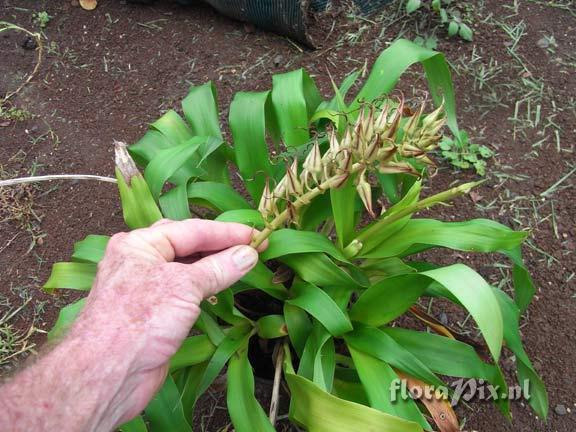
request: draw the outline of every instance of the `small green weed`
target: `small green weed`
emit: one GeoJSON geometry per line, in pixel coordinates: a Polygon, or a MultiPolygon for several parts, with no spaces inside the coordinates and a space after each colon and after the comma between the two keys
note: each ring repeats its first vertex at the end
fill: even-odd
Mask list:
{"type": "Polygon", "coordinates": [[[18,122],[28,120],[33,118],[33,114],[25,109],[13,107],[7,108],[1,105],[0,106],[0,121],[14,121],[18,122]]]}
{"type": "Polygon", "coordinates": [[[442,155],[454,166],[458,168],[465,169],[474,168],[478,174],[484,176],[486,172],[486,168],[487,164],[486,160],[494,155],[493,151],[485,145],[470,144],[468,135],[465,131],[461,131],[459,137],[452,139],[445,136],[442,140],[439,145],[442,155]]]}
{"type": "Polygon", "coordinates": [[[406,11],[409,15],[422,8],[424,8],[431,12],[438,14],[443,25],[447,26],[447,32],[450,37],[457,35],[464,40],[469,41],[473,41],[473,32],[469,25],[464,22],[461,11],[455,6],[455,2],[452,0],[433,0],[429,1],[423,0],[406,0],[406,11]]]}
{"type": "Polygon", "coordinates": [[[33,21],[38,27],[42,29],[46,28],[48,24],[52,18],[46,11],[42,11],[38,12],[34,12],[32,16],[33,21]]]}

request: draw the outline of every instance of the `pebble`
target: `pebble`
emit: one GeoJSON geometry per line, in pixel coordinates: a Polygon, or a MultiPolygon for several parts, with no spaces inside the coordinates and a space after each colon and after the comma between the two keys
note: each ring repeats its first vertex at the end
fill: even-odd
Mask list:
{"type": "Polygon", "coordinates": [[[284,58],[283,57],[282,55],[278,55],[274,57],[273,62],[276,67],[277,67],[282,63],[284,58]]]}
{"type": "Polygon", "coordinates": [[[555,406],[554,410],[557,415],[562,416],[567,414],[568,412],[565,406],[561,404],[559,404],[555,406]]]}

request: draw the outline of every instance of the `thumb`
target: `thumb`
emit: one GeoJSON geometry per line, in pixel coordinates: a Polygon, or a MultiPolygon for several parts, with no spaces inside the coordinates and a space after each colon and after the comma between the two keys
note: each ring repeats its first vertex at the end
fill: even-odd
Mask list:
{"type": "Polygon", "coordinates": [[[188,265],[190,273],[194,280],[194,285],[201,290],[204,298],[214,295],[227,288],[236,282],[251,270],[256,264],[258,260],[258,253],[254,248],[244,245],[239,245],[208,256],[199,260],[192,264],[188,265]]]}

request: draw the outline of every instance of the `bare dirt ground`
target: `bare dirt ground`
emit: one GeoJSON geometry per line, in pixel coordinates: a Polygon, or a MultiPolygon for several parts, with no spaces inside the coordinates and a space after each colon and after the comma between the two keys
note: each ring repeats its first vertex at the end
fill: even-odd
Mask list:
{"type": "MultiPolygon", "coordinates": [[[[576,127],[576,7],[572,1],[549,2],[533,0],[468,2],[462,13],[476,31],[473,43],[447,38],[444,30],[420,14],[405,20],[394,3],[380,15],[364,19],[349,11],[325,17],[316,36],[320,46],[315,52],[283,38],[222,17],[203,4],[183,8],[169,1],[158,1],[155,6],[131,5],[121,1],[101,0],[95,12],[85,12],[72,2],[0,0],[0,19],[39,31],[34,12],[46,11],[51,17],[43,30],[46,55],[37,77],[7,106],[21,111],[0,119],[0,178],[42,174],[75,173],[113,175],[112,140],[134,142],[163,111],[177,106],[191,85],[213,80],[218,88],[223,125],[232,95],[238,91],[270,88],[272,74],[304,67],[314,76],[324,96],[331,95],[328,70],[337,83],[352,70],[371,65],[379,52],[398,36],[413,38],[419,34],[444,52],[451,63],[458,96],[460,122],[474,141],[491,147],[497,155],[489,161],[487,179],[474,200],[460,199],[454,206],[434,210],[433,216],[447,220],[488,217],[533,234],[523,253],[538,286],[537,297],[528,311],[522,331],[528,352],[548,387],[551,408],[548,423],[543,423],[521,402],[513,403],[514,423],[508,424],[490,404],[478,402],[457,410],[466,430],[499,431],[575,431],[576,392],[575,388],[576,340],[573,324],[576,318],[574,152],[576,127]]],[[[68,260],[74,243],[90,233],[111,234],[124,228],[114,185],[91,182],[54,182],[14,188],[0,188],[0,313],[0,365],[7,374],[44,340],[43,332],[52,326],[59,308],[73,298],[74,294],[47,295],[40,290],[54,262],[68,260]]],[[[0,33],[0,95],[14,89],[34,66],[35,52],[22,46],[29,44],[21,32],[0,33]]],[[[216,393],[197,410],[197,430],[218,431],[228,425],[224,400],[216,393]]],[[[433,191],[476,176],[469,171],[459,172],[444,162],[430,184],[433,191]]],[[[467,256],[455,258],[472,260],[478,270],[493,283],[509,283],[509,269],[467,256]]],[[[418,68],[403,77],[400,87],[409,95],[424,84],[418,68]]],[[[270,391],[265,383],[256,387],[263,401],[270,391]]],[[[446,320],[455,326],[462,317],[448,313],[446,320]]],[[[504,367],[510,369],[514,359],[505,354],[504,367]]]]}

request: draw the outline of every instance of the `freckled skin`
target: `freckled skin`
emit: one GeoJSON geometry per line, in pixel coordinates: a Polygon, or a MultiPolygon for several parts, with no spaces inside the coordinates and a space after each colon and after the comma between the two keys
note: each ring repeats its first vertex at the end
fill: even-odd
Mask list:
{"type": "MultiPolygon", "coordinates": [[[[99,265],[96,279],[83,310],[68,333],[57,345],[46,350],[35,363],[21,371],[0,389],[0,431],[57,431],[64,432],[109,431],[140,413],[164,381],[170,357],[175,353],[199,316],[201,301],[218,293],[238,280],[257,263],[257,251],[248,246],[256,231],[244,225],[192,219],[178,222],[163,220],[148,228],[117,234],[111,238],[104,257],[99,265]]],[[[266,242],[258,250],[266,248],[266,242]]]]}

